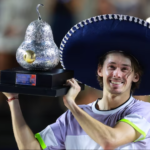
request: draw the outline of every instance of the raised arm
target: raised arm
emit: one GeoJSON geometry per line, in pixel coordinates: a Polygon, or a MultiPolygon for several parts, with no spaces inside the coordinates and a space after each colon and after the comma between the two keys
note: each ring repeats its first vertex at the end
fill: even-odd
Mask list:
{"type": "Polygon", "coordinates": [[[12,121],[13,129],[13,130],[15,137],[19,150],[27,149],[31,149],[42,150],[42,149],[39,143],[36,139],[33,133],[26,123],[23,117],[20,106],[18,96],[18,94],[2,93],[9,99],[13,99],[12,101],[8,102],[10,108],[12,121]]]}
{"type": "Polygon", "coordinates": [[[67,80],[67,85],[70,85],[71,87],[67,94],[63,98],[65,106],[70,110],[82,128],[89,136],[105,150],[118,148],[120,146],[133,142],[139,138],[141,134],[131,126],[128,124],[124,122],[120,122],[113,128],[108,126],[93,118],[79,107],[76,105],[75,100],[76,97],[80,91],[80,87],[74,78],[69,80],[67,80]]]}

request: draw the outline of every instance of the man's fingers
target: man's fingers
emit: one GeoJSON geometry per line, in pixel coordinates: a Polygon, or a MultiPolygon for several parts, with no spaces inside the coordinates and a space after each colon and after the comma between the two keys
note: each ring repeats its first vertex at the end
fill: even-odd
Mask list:
{"type": "Polygon", "coordinates": [[[62,84],[65,86],[70,86],[75,87],[79,86],[78,82],[73,78],[68,80],[67,79],[66,84],[62,84]]]}
{"type": "Polygon", "coordinates": [[[71,80],[67,80],[68,83],[72,86],[74,86],[74,82],[71,80]]]}
{"type": "Polygon", "coordinates": [[[67,79],[67,83],[72,86],[74,87],[78,86],[78,85],[77,81],[73,78],[68,80],[67,79]]]}
{"type": "Polygon", "coordinates": [[[78,85],[78,83],[76,79],[72,78],[71,80],[72,80],[74,84],[78,85]]]}

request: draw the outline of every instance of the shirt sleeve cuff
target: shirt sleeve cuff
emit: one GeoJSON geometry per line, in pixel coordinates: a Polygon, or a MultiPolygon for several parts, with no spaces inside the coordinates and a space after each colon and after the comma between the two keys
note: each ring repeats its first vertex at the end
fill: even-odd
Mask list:
{"type": "Polygon", "coordinates": [[[39,142],[43,150],[47,147],[42,138],[40,134],[38,133],[34,135],[36,136],[35,137],[39,142]]]}
{"type": "Polygon", "coordinates": [[[148,131],[149,133],[150,128],[150,124],[143,116],[136,114],[131,114],[124,117],[124,118],[119,121],[124,122],[125,122],[132,126],[135,130],[139,132],[141,135],[138,139],[133,142],[135,142],[144,140],[146,138],[148,131]]]}
{"type": "Polygon", "coordinates": [[[141,135],[138,139],[133,142],[135,142],[143,140],[146,138],[146,133],[143,131],[130,121],[126,119],[122,119],[122,120],[119,121],[121,122],[125,122],[132,126],[135,130],[139,132],[141,135]]]}

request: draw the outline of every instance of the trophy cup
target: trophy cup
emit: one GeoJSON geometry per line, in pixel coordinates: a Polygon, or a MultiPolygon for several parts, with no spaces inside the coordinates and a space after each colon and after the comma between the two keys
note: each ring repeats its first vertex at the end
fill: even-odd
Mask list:
{"type": "MultiPolygon", "coordinates": [[[[54,42],[52,31],[50,25],[43,21],[40,14],[38,10],[40,6],[45,6],[42,4],[38,4],[37,9],[38,14],[39,16],[38,20],[31,22],[26,30],[25,39],[17,50],[16,55],[17,62],[19,63],[21,67],[19,68],[15,68],[1,71],[0,74],[0,91],[4,92],[15,93],[34,95],[45,96],[49,96],[54,97],[61,96],[66,94],[70,87],[63,86],[66,82],[66,80],[74,77],[74,75],[73,71],[60,69],[58,69],[54,68],[58,65],[59,61],[59,50],[54,42]]],[[[85,89],[83,84],[82,84],[78,84],[81,86],[81,90],[85,89]]]]}

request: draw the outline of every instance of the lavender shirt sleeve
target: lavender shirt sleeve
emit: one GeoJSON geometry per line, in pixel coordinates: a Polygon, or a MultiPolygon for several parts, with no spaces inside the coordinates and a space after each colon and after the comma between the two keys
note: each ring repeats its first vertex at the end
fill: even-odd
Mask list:
{"type": "Polygon", "coordinates": [[[138,101],[132,106],[134,107],[132,107],[127,110],[128,112],[128,114],[122,119],[120,121],[128,123],[130,125],[136,130],[140,133],[141,133],[141,136],[133,142],[136,142],[144,140],[147,138],[150,138],[149,132],[150,130],[150,112],[149,114],[150,107],[150,103],[142,102],[143,101],[138,101]]]}
{"type": "Polygon", "coordinates": [[[56,122],[48,126],[43,130],[39,133],[38,132],[35,136],[39,142],[42,148],[42,149],[47,150],[61,150],[65,149],[65,143],[64,145],[65,141],[66,134],[67,124],[68,126],[67,121],[67,116],[69,112],[68,110],[67,112],[66,112],[58,118],[56,122]]]}

